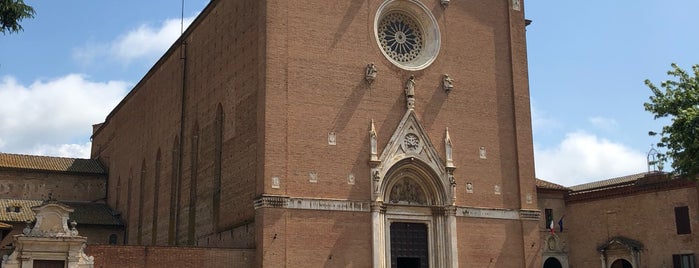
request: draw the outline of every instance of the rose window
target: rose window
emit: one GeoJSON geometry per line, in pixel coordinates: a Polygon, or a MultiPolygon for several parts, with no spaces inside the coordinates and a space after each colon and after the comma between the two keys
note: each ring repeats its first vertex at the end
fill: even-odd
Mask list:
{"type": "Polygon", "coordinates": [[[381,21],[378,28],[378,35],[380,44],[385,54],[394,60],[399,62],[406,63],[415,60],[420,54],[424,45],[422,32],[416,21],[406,14],[402,12],[393,11],[385,15],[381,21]]]}

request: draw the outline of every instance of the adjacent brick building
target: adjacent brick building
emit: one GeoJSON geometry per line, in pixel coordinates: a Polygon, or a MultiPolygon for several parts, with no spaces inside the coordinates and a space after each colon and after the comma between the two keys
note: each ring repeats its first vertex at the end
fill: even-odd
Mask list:
{"type": "Polygon", "coordinates": [[[537,183],[539,194],[539,205],[544,214],[540,223],[544,248],[542,254],[545,268],[556,267],[631,267],[668,267],[683,268],[696,266],[695,255],[699,249],[699,242],[696,238],[696,231],[699,226],[696,215],[699,215],[699,188],[695,182],[669,176],[665,173],[655,172],[647,172],[569,187],[565,187],[540,180],[537,183]],[[550,220],[554,221],[554,231],[550,230],[550,220]],[[549,212],[552,216],[548,221],[549,212]]]}
{"type": "Polygon", "coordinates": [[[13,235],[21,234],[29,221],[30,226],[36,221],[35,212],[31,208],[40,206],[48,200],[58,200],[75,210],[70,219],[78,223],[81,233],[88,237],[88,243],[95,244],[122,244],[124,240],[124,225],[117,214],[106,203],[107,174],[99,162],[92,159],[82,159],[0,153],[0,256],[9,254],[13,249],[13,235]]]}

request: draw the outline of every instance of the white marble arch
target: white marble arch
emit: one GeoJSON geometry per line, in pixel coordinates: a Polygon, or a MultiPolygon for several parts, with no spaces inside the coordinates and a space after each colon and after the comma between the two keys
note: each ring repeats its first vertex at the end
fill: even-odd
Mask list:
{"type": "Polygon", "coordinates": [[[392,222],[409,222],[426,224],[428,232],[428,251],[429,267],[458,268],[456,233],[456,208],[450,192],[451,187],[449,177],[455,167],[447,167],[439,155],[413,111],[409,108],[377,161],[372,161],[372,186],[373,190],[371,208],[372,215],[373,253],[373,267],[378,268],[390,267],[391,254],[390,243],[390,227],[392,222]],[[406,195],[405,189],[393,191],[395,187],[406,187],[406,181],[410,190],[406,195]]]}

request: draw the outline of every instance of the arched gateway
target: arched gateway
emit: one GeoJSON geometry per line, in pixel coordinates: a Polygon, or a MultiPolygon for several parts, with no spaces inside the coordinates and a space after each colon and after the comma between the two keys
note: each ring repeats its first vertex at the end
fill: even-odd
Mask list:
{"type": "MultiPolygon", "coordinates": [[[[413,110],[409,108],[380,157],[372,157],[372,181],[373,193],[372,200],[373,242],[374,267],[457,267],[456,240],[456,228],[452,172],[454,167],[441,161],[432,143],[417,119],[413,110]]],[[[372,152],[376,152],[375,144],[372,140],[372,152]]],[[[376,136],[372,125],[372,139],[376,136]]],[[[446,158],[450,158],[449,152],[446,158]]]]}

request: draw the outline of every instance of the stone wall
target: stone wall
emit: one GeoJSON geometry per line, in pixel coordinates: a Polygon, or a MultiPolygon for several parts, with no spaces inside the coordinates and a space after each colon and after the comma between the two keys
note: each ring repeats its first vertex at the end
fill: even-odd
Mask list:
{"type": "Polygon", "coordinates": [[[48,199],[50,192],[54,199],[65,201],[90,201],[99,200],[105,198],[106,188],[106,178],[102,175],[95,175],[71,173],[48,172],[24,170],[13,170],[3,169],[0,173],[0,197],[8,199],[33,199],[37,200],[48,199]]]}

